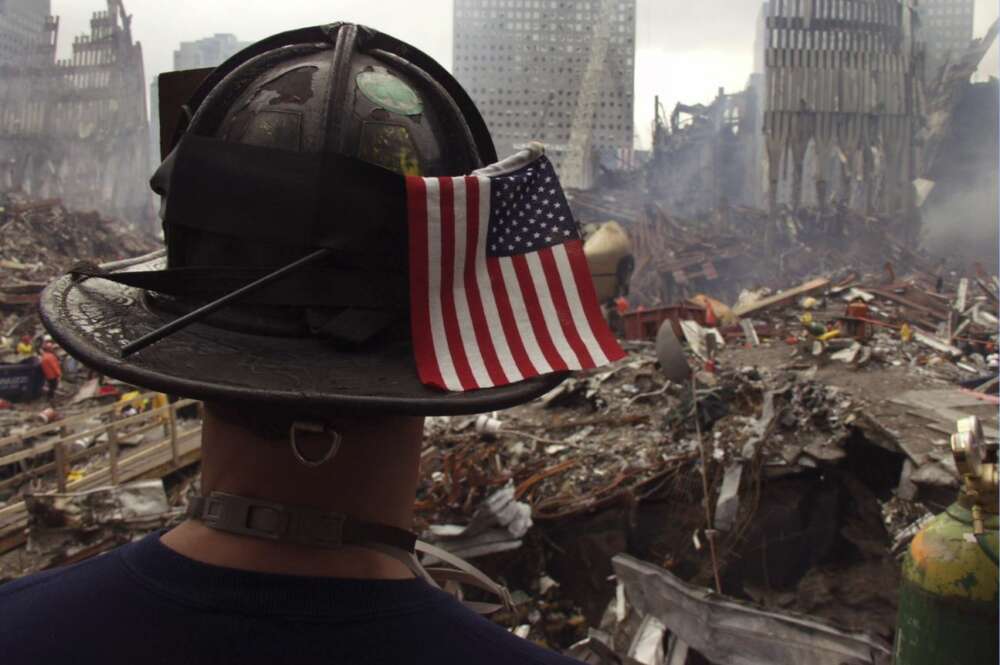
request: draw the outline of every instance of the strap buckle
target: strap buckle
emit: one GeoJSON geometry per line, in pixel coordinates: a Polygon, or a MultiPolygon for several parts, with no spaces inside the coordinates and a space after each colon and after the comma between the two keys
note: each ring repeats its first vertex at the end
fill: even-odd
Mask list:
{"type": "Polygon", "coordinates": [[[280,541],[287,533],[290,520],[288,512],[282,504],[217,492],[213,492],[205,499],[200,518],[206,525],[226,532],[280,541]]]}
{"type": "Polygon", "coordinates": [[[346,515],[307,509],[292,509],[280,503],[217,492],[213,493],[192,503],[192,517],[201,521],[207,526],[223,532],[297,544],[330,548],[342,546],[346,515]]]}

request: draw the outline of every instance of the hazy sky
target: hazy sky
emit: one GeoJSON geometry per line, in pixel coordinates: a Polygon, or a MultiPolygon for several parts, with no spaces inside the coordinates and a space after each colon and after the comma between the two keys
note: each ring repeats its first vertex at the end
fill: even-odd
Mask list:
{"type": "MultiPolygon", "coordinates": [[[[232,33],[244,41],[253,41],[289,29],[344,20],[367,24],[416,45],[450,68],[452,60],[452,0],[241,0],[125,0],[126,10],[133,15],[134,35],[143,44],[147,79],[172,68],[173,51],[181,41],[191,41],[217,33],[232,33]]],[[[730,91],[744,88],[752,67],[756,14],[761,3],[755,0],[638,0],[636,75],[636,131],[641,147],[649,144],[655,94],[669,111],[677,101],[695,103],[711,101],[720,85],[730,91]]],[[[91,12],[106,7],[104,0],[52,0],[52,12],[60,16],[60,57],[68,55],[73,36],[88,31],[91,12]]],[[[998,15],[998,0],[976,0],[976,36],[980,36],[998,15]]],[[[982,65],[979,76],[998,75],[998,51],[995,45],[982,65]]]]}

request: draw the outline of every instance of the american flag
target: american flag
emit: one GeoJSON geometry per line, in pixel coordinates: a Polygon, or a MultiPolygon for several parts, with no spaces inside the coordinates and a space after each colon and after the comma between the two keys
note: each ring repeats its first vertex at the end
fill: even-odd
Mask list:
{"type": "Polygon", "coordinates": [[[578,230],[552,165],[536,147],[466,177],[407,177],[412,334],[419,377],[424,384],[453,392],[500,386],[551,372],[594,368],[625,356],[609,330],[600,311],[578,230]]]}

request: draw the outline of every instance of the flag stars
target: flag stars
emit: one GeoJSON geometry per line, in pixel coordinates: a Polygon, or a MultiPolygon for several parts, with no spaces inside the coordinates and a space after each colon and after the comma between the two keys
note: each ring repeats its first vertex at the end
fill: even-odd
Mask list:
{"type": "Polygon", "coordinates": [[[490,255],[496,256],[532,252],[564,242],[578,235],[552,166],[545,158],[516,173],[492,178],[494,185],[486,246],[490,255]]]}

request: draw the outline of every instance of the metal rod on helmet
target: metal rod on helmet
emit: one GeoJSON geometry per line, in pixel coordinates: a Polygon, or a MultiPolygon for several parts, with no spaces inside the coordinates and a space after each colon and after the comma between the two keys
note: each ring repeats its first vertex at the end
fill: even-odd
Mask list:
{"type": "Polygon", "coordinates": [[[206,304],[126,345],[121,352],[121,357],[125,358],[178,331],[235,301],[309,264],[328,256],[332,250],[324,248],[297,260],[212,302],[206,304]]]}

